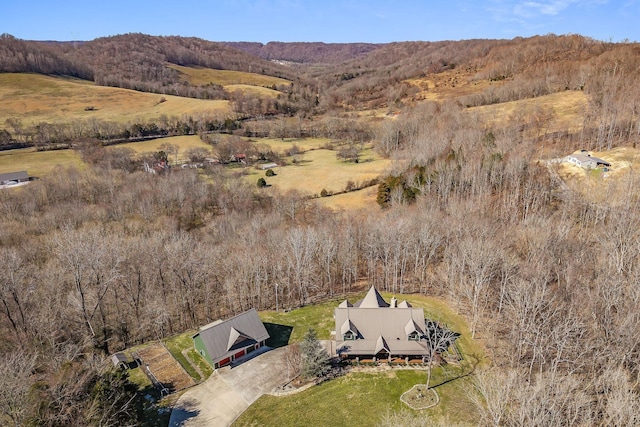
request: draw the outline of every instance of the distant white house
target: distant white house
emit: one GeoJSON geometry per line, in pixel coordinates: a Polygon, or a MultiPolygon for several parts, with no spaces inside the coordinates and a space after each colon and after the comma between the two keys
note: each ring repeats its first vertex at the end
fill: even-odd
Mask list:
{"type": "Polygon", "coordinates": [[[266,163],[268,164],[263,164],[259,166],[261,170],[265,170],[274,168],[278,167],[278,164],[274,163],[266,163]]]}
{"type": "Polygon", "coordinates": [[[587,152],[583,150],[578,153],[574,153],[569,155],[565,158],[566,161],[584,169],[590,170],[601,166],[610,168],[611,164],[600,158],[592,156],[587,152]]]}

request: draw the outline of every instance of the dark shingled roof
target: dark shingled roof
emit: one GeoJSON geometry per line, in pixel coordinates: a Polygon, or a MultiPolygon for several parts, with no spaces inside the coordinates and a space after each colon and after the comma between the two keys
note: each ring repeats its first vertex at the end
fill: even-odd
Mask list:
{"type": "Polygon", "coordinates": [[[194,337],[200,336],[214,364],[234,354],[240,349],[267,340],[269,336],[255,309],[252,309],[248,311],[224,321],[217,321],[202,328],[194,337]]]}

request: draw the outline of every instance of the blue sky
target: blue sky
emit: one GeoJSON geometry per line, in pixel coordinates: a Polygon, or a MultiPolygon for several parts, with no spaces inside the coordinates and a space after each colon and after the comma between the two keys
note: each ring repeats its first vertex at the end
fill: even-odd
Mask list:
{"type": "Polygon", "coordinates": [[[600,40],[624,41],[640,41],[640,0],[488,0],[484,1],[458,0],[441,1],[433,0],[219,0],[141,0],[80,1],[74,0],[3,0],[0,6],[0,33],[9,33],[19,38],[31,40],[89,40],[99,37],[134,32],[156,35],[194,36],[213,41],[277,41],[370,42],[379,43],[414,40],[430,41],[481,38],[490,39],[549,34],[580,34],[600,40]]]}

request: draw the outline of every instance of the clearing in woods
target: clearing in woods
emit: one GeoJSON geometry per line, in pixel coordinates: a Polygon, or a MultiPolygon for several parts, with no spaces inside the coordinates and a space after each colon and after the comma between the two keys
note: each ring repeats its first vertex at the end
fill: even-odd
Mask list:
{"type": "Polygon", "coordinates": [[[212,83],[225,87],[229,85],[244,85],[268,87],[283,85],[290,85],[290,81],[276,77],[246,72],[227,70],[217,70],[208,68],[196,67],[188,67],[170,64],[169,67],[180,72],[183,79],[194,85],[206,85],[212,83]]]}
{"type": "Polygon", "coordinates": [[[173,391],[179,391],[195,384],[194,380],[190,377],[165,347],[160,344],[155,344],[139,350],[138,353],[144,364],[148,365],[152,373],[163,386],[173,391]]]}
{"type": "MultiPolygon", "coordinates": [[[[358,187],[363,183],[381,177],[391,164],[391,160],[380,158],[370,147],[362,151],[359,163],[349,162],[338,159],[336,155],[336,151],[324,149],[317,149],[295,155],[294,159],[288,158],[289,164],[274,169],[276,176],[266,177],[266,183],[281,191],[296,190],[308,195],[319,196],[324,188],[330,193],[335,193],[344,191],[350,181],[358,187]]],[[[252,183],[256,183],[258,178],[266,176],[264,172],[252,168],[246,178],[252,183]]]]}

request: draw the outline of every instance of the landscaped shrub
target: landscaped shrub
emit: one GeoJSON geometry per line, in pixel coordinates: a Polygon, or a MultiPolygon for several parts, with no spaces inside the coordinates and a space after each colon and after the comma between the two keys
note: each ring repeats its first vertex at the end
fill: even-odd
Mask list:
{"type": "Polygon", "coordinates": [[[271,169],[267,169],[266,173],[264,174],[268,177],[271,177],[276,175],[274,171],[271,169]]]}
{"type": "Polygon", "coordinates": [[[262,177],[257,180],[257,184],[258,188],[262,188],[267,186],[266,180],[262,177]]]}

